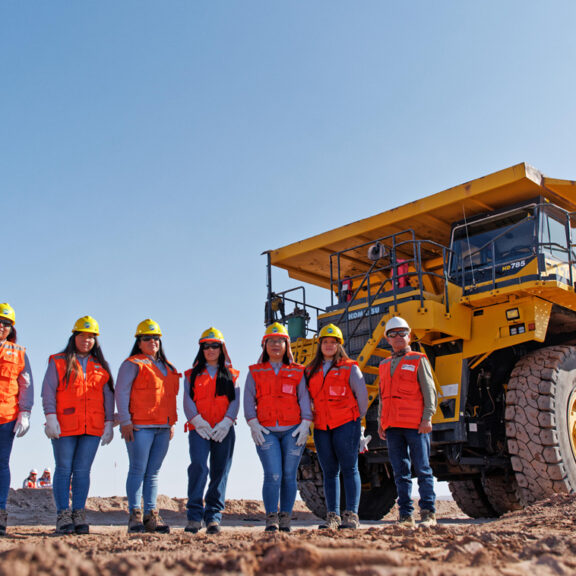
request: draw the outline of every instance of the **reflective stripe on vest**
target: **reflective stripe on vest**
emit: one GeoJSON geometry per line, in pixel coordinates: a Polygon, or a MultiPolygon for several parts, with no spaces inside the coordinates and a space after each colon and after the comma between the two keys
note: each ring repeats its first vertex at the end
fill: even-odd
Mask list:
{"type": "Polygon", "coordinates": [[[421,359],[426,356],[418,352],[410,352],[401,358],[392,375],[390,375],[391,359],[384,360],[379,366],[380,384],[380,399],[381,403],[380,414],[380,426],[385,430],[390,427],[395,427],[417,429],[421,423],[424,407],[424,402],[418,379],[418,370],[421,359]]]}
{"type": "Polygon", "coordinates": [[[25,368],[25,348],[12,342],[5,341],[0,347],[0,424],[11,422],[17,418],[19,411],[18,399],[19,393],[18,377],[25,368]]]}
{"type": "Polygon", "coordinates": [[[277,425],[282,426],[291,426],[299,424],[301,420],[300,406],[298,399],[298,386],[302,378],[304,367],[298,364],[282,365],[277,375],[269,362],[251,365],[249,369],[255,383],[258,422],[263,426],[272,427],[277,425]]]}
{"type": "Polygon", "coordinates": [[[321,367],[307,383],[313,404],[314,412],[314,427],[321,430],[332,429],[357,419],[360,415],[357,401],[350,386],[350,376],[352,367],[358,363],[351,360],[343,360],[336,365],[331,367],[325,376],[321,367]]]}
{"type": "Polygon", "coordinates": [[[139,368],[138,374],[132,384],[129,408],[133,425],[173,425],[177,420],[176,398],[179,390],[179,379],[181,374],[166,364],[167,373],[166,377],[147,355],[136,355],[127,359],[139,368]]]}
{"type": "Polygon", "coordinates": [[[102,436],[105,422],[104,395],[103,390],[110,377],[104,367],[92,357],[88,357],[85,375],[80,364],[76,359],[76,375],[71,374],[69,382],[65,381],[66,367],[66,358],[63,353],[49,357],[54,361],[58,376],[58,386],[56,392],[56,411],[61,430],[61,437],[87,434],[97,436],[102,436]]]}

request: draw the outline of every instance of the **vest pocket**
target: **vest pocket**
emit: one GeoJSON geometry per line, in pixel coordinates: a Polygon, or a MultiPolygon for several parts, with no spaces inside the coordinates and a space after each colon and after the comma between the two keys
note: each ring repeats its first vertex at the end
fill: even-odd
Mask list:
{"type": "Polygon", "coordinates": [[[66,435],[66,433],[78,433],[77,430],[79,425],[79,421],[78,416],[76,413],[76,407],[68,407],[61,410],[58,414],[58,419],[61,429],[62,435],[66,435]]]}
{"type": "Polygon", "coordinates": [[[343,385],[335,384],[329,385],[328,393],[330,399],[339,399],[345,396],[347,391],[347,386],[343,385]]]}

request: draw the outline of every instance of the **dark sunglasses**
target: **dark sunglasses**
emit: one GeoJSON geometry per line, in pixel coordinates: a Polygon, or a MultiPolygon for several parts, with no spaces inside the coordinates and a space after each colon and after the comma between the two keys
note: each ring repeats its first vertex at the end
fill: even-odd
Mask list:
{"type": "Polygon", "coordinates": [[[220,349],[221,345],[218,343],[204,343],[203,345],[203,349],[220,349]]]}
{"type": "Polygon", "coordinates": [[[0,320],[0,325],[8,327],[12,326],[12,324],[9,320],[1,319],[0,320]]]}
{"type": "Polygon", "coordinates": [[[147,335],[146,336],[142,336],[140,337],[141,341],[147,342],[150,341],[159,341],[160,339],[160,337],[159,336],[147,335]]]}

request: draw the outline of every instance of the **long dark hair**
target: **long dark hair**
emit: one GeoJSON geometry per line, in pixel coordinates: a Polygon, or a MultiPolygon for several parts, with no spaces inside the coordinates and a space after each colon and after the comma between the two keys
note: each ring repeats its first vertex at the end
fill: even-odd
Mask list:
{"type": "Polygon", "coordinates": [[[7,337],[6,340],[13,343],[16,343],[17,339],[17,333],[16,329],[14,325],[11,325],[11,329],[10,333],[7,337]]]}
{"type": "MultiPolygon", "coordinates": [[[[168,361],[164,352],[161,337],[159,340],[159,349],[157,355],[157,359],[161,361],[170,368],[174,371],[176,371],[175,367],[168,361]]],[[[137,355],[142,355],[143,353],[140,348],[139,344],[141,336],[137,336],[129,356],[130,357],[137,355]]]]}
{"type": "MultiPolygon", "coordinates": [[[[290,365],[290,359],[288,353],[288,348],[290,345],[289,341],[286,338],[286,346],[284,356],[283,355],[282,363],[286,365],[290,365]]],[[[267,347],[266,344],[267,340],[264,340],[263,350],[262,357],[262,363],[269,362],[270,357],[267,351],[267,347]]]]}
{"type": "MultiPolygon", "coordinates": [[[[322,338],[318,344],[315,356],[314,357],[310,364],[306,367],[305,372],[307,383],[311,379],[316,372],[321,369],[324,361],[323,355],[321,350],[321,346],[322,338]]],[[[332,365],[336,365],[342,360],[350,359],[345,351],[341,343],[338,341],[338,350],[334,356],[332,365]]]]}
{"type": "MultiPolygon", "coordinates": [[[[71,377],[75,379],[78,373],[77,352],[75,338],[80,332],[73,332],[69,339],[65,348],[61,353],[65,355],[66,365],[65,377],[64,378],[67,387],[71,377]]],[[[114,380],[108,364],[104,357],[104,356],[96,335],[94,335],[95,342],[89,353],[99,364],[101,364],[109,376],[108,384],[112,392],[114,389],[114,380]]]]}
{"type": "MultiPolygon", "coordinates": [[[[226,358],[221,344],[217,363],[216,390],[216,396],[227,396],[230,402],[234,401],[236,397],[236,392],[232,375],[226,364],[226,358]]],[[[203,351],[202,344],[194,361],[192,371],[190,375],[190,396],[194,400],[194,388],[196,378],[205,370],[207,363],[203,351]]]]}

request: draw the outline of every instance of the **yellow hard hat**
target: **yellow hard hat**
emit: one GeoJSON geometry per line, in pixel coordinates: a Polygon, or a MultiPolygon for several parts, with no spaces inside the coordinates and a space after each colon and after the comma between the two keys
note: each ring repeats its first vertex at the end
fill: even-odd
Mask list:
{"type": "Polygon", "coordinates": [[[93,317],[89,316],[85,316],[78,319],[74,325],[72,332],[81,332],[94,333],[95,335],[99,335],[99,325],[97,321],[93,317]]]}
{"type": "Polygon", "coordinates": [[[213,327],[211,327],[203,332],[199,340],[199,343],[206,342],[214,342],[225,343],[224,337],[221,331],[213,327]]]}
{"type": "Polygon", "coordinates": [[[0,316],[9,320],[14,324],[15,324],[15,312],[13,308],[7,303],[0,303],[0,316]]]}
{"type": "Polygon", "coordinates": [[[337,326],[333,324],[328,324],[322,328],[319,334],[319,338],[321,339],[325,337],[330,337],[335,338],[339,340],[340,344],[344,344],[344,340],[343,335],[341,329],[337,326]]]}
{"type": "Polygon", "coordinates": [[[289,340],[289,336],[287,328],[283,325],[278,322],[274,322],[273,324],[269,325],[266,329],[265,334],[263,340],[273,337],[278,337],[278,336],[287,338],[289,340]]]}
{"type": "Polygon", "coordinates": [[[160,327],[156,322],[151,319],[146,319],[138,324],[135,336],[150,335],[157,335],[161,337],[162,333],[160,327]]]}

